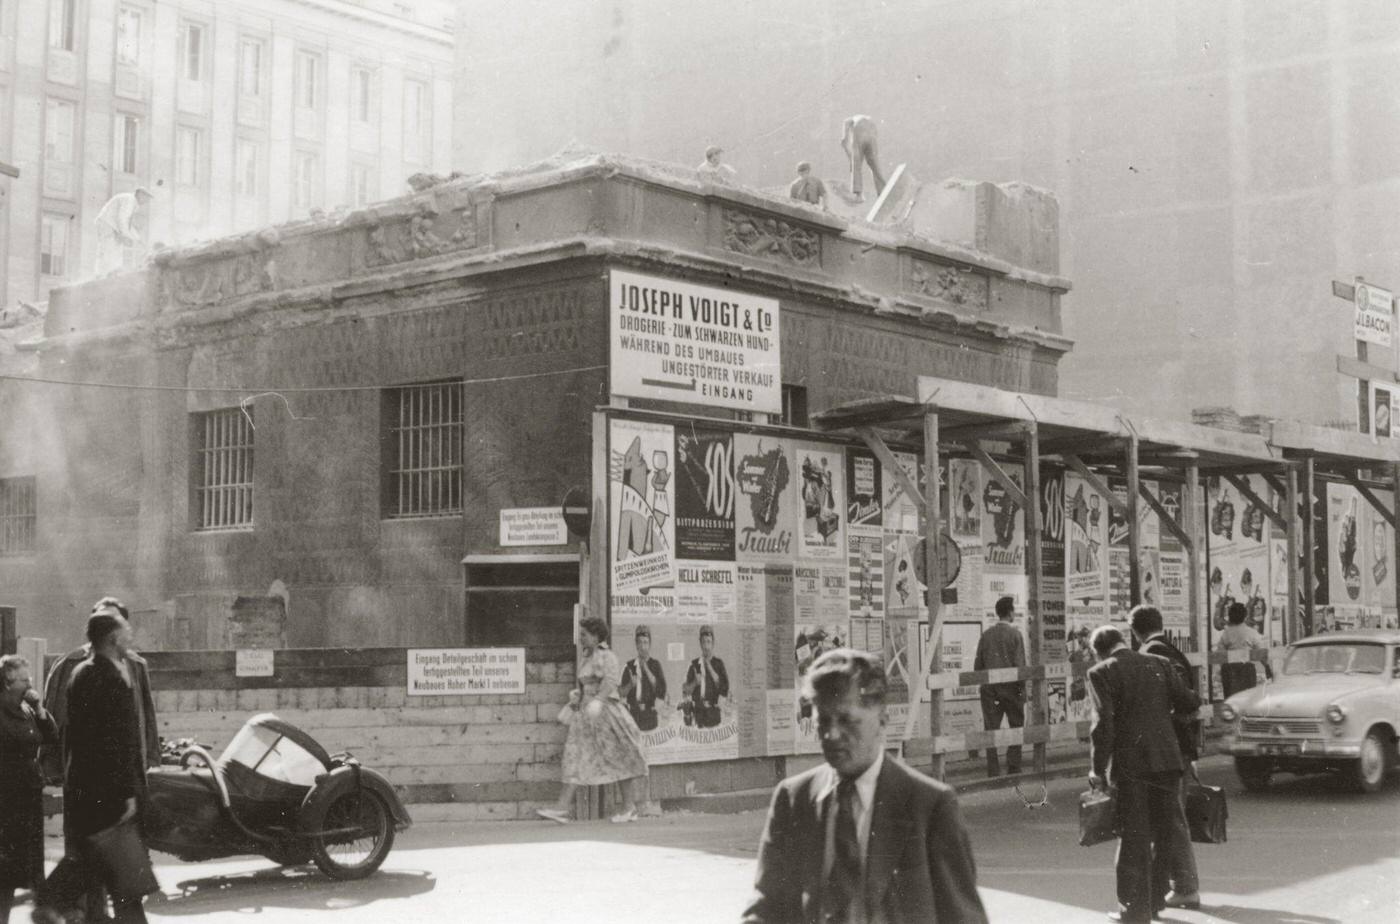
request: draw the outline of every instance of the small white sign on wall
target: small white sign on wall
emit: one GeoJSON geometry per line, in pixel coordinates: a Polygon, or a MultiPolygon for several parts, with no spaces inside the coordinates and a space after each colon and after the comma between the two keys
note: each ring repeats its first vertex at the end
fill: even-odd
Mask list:
{"type": "Polygon", "coordinates": [[[235,663],[235,673],[237,677],[269,677],[274,675],[274,649],[237,649],[235,663]]]}
{"type": "Polygon", "coordinates": [[[525,652],[523,648],[483,648],[409,649],[407,653],[407,694],[412,695],[469,695],[525,693],[525,652]]]}
{"type": "Polygon", "coordinates": [[[568,532],[561,508],[557,507],[540,508],[509,508],[500,510],[499,542],[502,547],[567,545],[568,541],[568,532]]]}

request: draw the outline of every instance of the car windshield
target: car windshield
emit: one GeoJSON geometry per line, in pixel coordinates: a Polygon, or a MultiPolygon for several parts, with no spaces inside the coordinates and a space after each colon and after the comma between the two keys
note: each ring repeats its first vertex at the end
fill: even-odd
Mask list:
{"type": "Polygon", "coordinates": [[[313,786],[317,776],[325,772],[320,760],[292,740],[265,726],[249,723],[241,729],[219,758],[224,762],[235,761],[263,776],[276,780],[303,786],[313,786]]]}
{"type": "Polygon", "coordinates": [[[1283,670],[1285,674],[1292,675],[1323,673],[1383,673],[1385,661],[1385,650],[1382,645],[1362,643],[1300,645],[1290,652],[1285,662],[1283,670]]]}

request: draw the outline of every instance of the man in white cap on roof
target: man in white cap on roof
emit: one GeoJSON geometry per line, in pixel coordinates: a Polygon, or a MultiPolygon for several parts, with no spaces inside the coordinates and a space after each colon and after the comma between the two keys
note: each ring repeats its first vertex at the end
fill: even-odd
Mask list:
{"type": "Polygon", "coordinates": [[[99,276],[117,272],[125,268],[126,247],[141,246],[141,230],[137,222],[138,218],[143,218],[147,205],[153,197],[148,189],[142,185],[133,191],[112,196],[99,212],[95,220],[97,227],[97,252],[95,272],[99,276]]]}
{"type": "Polygon", "coordinates": [[[722,163],[720,157],[724,150],[715,144],[706,148],[705,159],[696,169],[698,178],[703,181],[723,185],[737,185],[737,173],[733,167],[722,163]]]}

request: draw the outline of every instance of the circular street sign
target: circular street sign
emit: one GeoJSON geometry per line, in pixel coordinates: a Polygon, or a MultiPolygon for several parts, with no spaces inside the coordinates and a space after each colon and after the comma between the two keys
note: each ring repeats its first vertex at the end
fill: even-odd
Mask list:
{"type": "Polygon", "coordinates": [[[572,534],[581,538],[588,538],[590,529],[591,516],[589,491],[585,488],[576,486],[567,490],[562,503],[562,515],[568,529],[572,534]]]}

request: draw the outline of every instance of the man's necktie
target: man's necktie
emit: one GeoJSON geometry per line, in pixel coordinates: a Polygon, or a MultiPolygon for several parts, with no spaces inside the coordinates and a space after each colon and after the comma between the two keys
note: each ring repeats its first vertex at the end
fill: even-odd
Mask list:
{"type": "Polygon", "coordinates": [[[850,921],[853,901],[860,895],[861,869],[860,849],[855,818],[855,780],[843,779],[838,785],[836,792],[837,805],[834,836],[833,859],[823,906],[825,921],[834,923],[850,921]]]}

